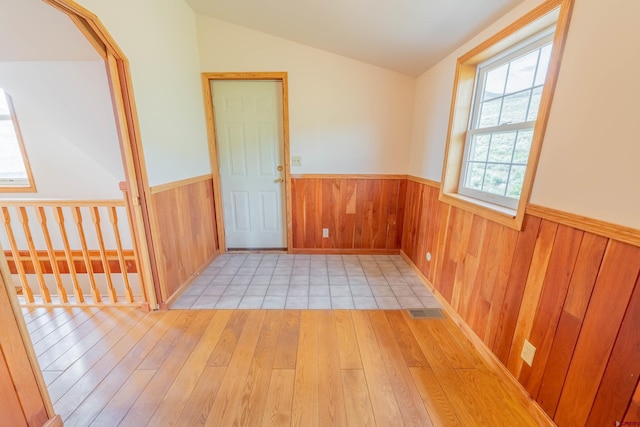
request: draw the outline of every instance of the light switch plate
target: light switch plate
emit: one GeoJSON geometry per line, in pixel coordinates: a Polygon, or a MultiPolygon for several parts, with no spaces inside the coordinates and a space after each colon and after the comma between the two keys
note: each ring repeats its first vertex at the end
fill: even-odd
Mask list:
{"type": "Polygon", "coordinates": [[[301,156],[292,156],[291,161],[291,165],[294,166],[301,166],[302,164],[302,160],[301,156]]]}

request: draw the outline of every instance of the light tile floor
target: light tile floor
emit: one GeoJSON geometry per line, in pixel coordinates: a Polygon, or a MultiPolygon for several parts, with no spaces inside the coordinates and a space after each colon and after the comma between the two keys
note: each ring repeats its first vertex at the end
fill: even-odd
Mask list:
{"type": "Polygon", "coordinates": [[[399,255],[300,255],[278,254],[224,254],[215,259],[171,307],[178,309],[284,309],[389,309],[412,308],[440,308],[440,304],[406,262],[399,255]]]}

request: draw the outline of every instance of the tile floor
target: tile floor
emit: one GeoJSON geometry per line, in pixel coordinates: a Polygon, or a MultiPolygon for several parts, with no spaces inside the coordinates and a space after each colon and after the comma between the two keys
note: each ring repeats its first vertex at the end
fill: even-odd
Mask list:
{"type": "Polygon", "coordinates": [[[300,255],[278,254],[224,254],[215,259],[174,304],[171,308],[212,309],[389,309],[412,308],[440,308],[440,304],[404,260],[399,255],[300,255]]]}

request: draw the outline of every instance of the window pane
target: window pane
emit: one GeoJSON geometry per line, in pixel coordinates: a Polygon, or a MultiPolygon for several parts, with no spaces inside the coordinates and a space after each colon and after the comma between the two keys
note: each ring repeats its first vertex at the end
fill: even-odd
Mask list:
{"type": "Polygon", "coordinates": [[[531,94],[530,90],[507,96],[504,99],[502,111],[500,120],[500,124],[519,123],[524,122],[526,118],[531,94]]]}
{"type": "Polygon", "coordinates": [[[507,188],[506,196],[518,199],[520,197],[525,174],[526,166],[511,166],[511,172],[509,178],[509,182],[507,188]]]}
{"type": "Polygon", "coordinates": [[[538,58],[539,50],[536,50],[528,54],[511,62],[510,65],[509,74],[507,82],[506,93],[513,93],[531,87],[534,80],[538,58]]]}
{"type": "Polygon", "coordinates": [[[470,155],[470,161],[486,161],[489,149],[489,144],[491,139],[491,135],[474,135],[472,139],[472,143],[470,155]]]}
{"type": "Polygon", "coordinates": [[[509,65],[505,64],[487,73],[486,76],[483,100],[489,100],[503,95],[506,81],[507,73],[509,65]]]}
{"type": "Polygon", "coordinates": [[[0,123],[0,179],[27,179],[27,175],[24,163],[13,125],[11,121],[3,120],[0,123]]]}
{"type": "Polygon", "coordinates": [[[526,165],[527,163],[533,136],[533,130],[526,130],[524,131],[519,131],[516,141],[513,159],[512,163],[526,165]]]}
{"type": "Polygon", "coordinates": [[[539,86],[537,85],[542,85],[545,81],[548,67],[552,50],[552,43],[543,47],[540,51],[540,56],[539,63],[534,85],[539,86]]]}
{"type": "Polygon", "coordinates": [[[526,121],[536,121],[539,109],[542,92],[543,87],[538,87],[533,89],[527,117],[526,121]]]}
{"type": "Polygon", "coordinates": [[[502,98],[498,98],[498,99],[490,101],[483,102],[481,108],[480,116],[477,128],[482,128],[486,127],[497,126],[500,114],[500,111],[502,102],[502,98]]]}
{"type": "Polygon", "coordinates": [[[506,188],[509,175],[509,165],[500,165],[488,164],[486,170],[483,188],[482,191],[499,195],[505,195],[506,188]]]}
{"type": "Polygon", "coordinates": [[[465,186],[469,188],[475,189],[481,191],[482,189],[483,183],[486,164],[484,163],[469,163],[466,177],[466,181],[465,186]]]}
{"type": "Polygon", "coordinates": [[[511,162],[514,145],[517,132],[512,132],[493,133],[491,140],[491,144],[488,159],[489,162],[511,163],[511,162]]]}

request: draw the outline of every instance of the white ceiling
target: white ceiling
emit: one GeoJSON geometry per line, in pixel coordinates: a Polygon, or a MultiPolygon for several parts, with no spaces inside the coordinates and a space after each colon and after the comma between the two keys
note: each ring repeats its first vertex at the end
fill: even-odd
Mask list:
{"type": "Polygon", "coordinates": [[[10,62],[15,61],[101,61],[100,56],[72,22],[65,14],[39,0],[0,0],[0,61],[10,62]]]}
{"type": "Polygon", "coordinates": [[[430,68],[489,24],[523,0],[283,0],[186,0],[197,13],[263,32],[410,75],[418,75],[430,68]]]}

